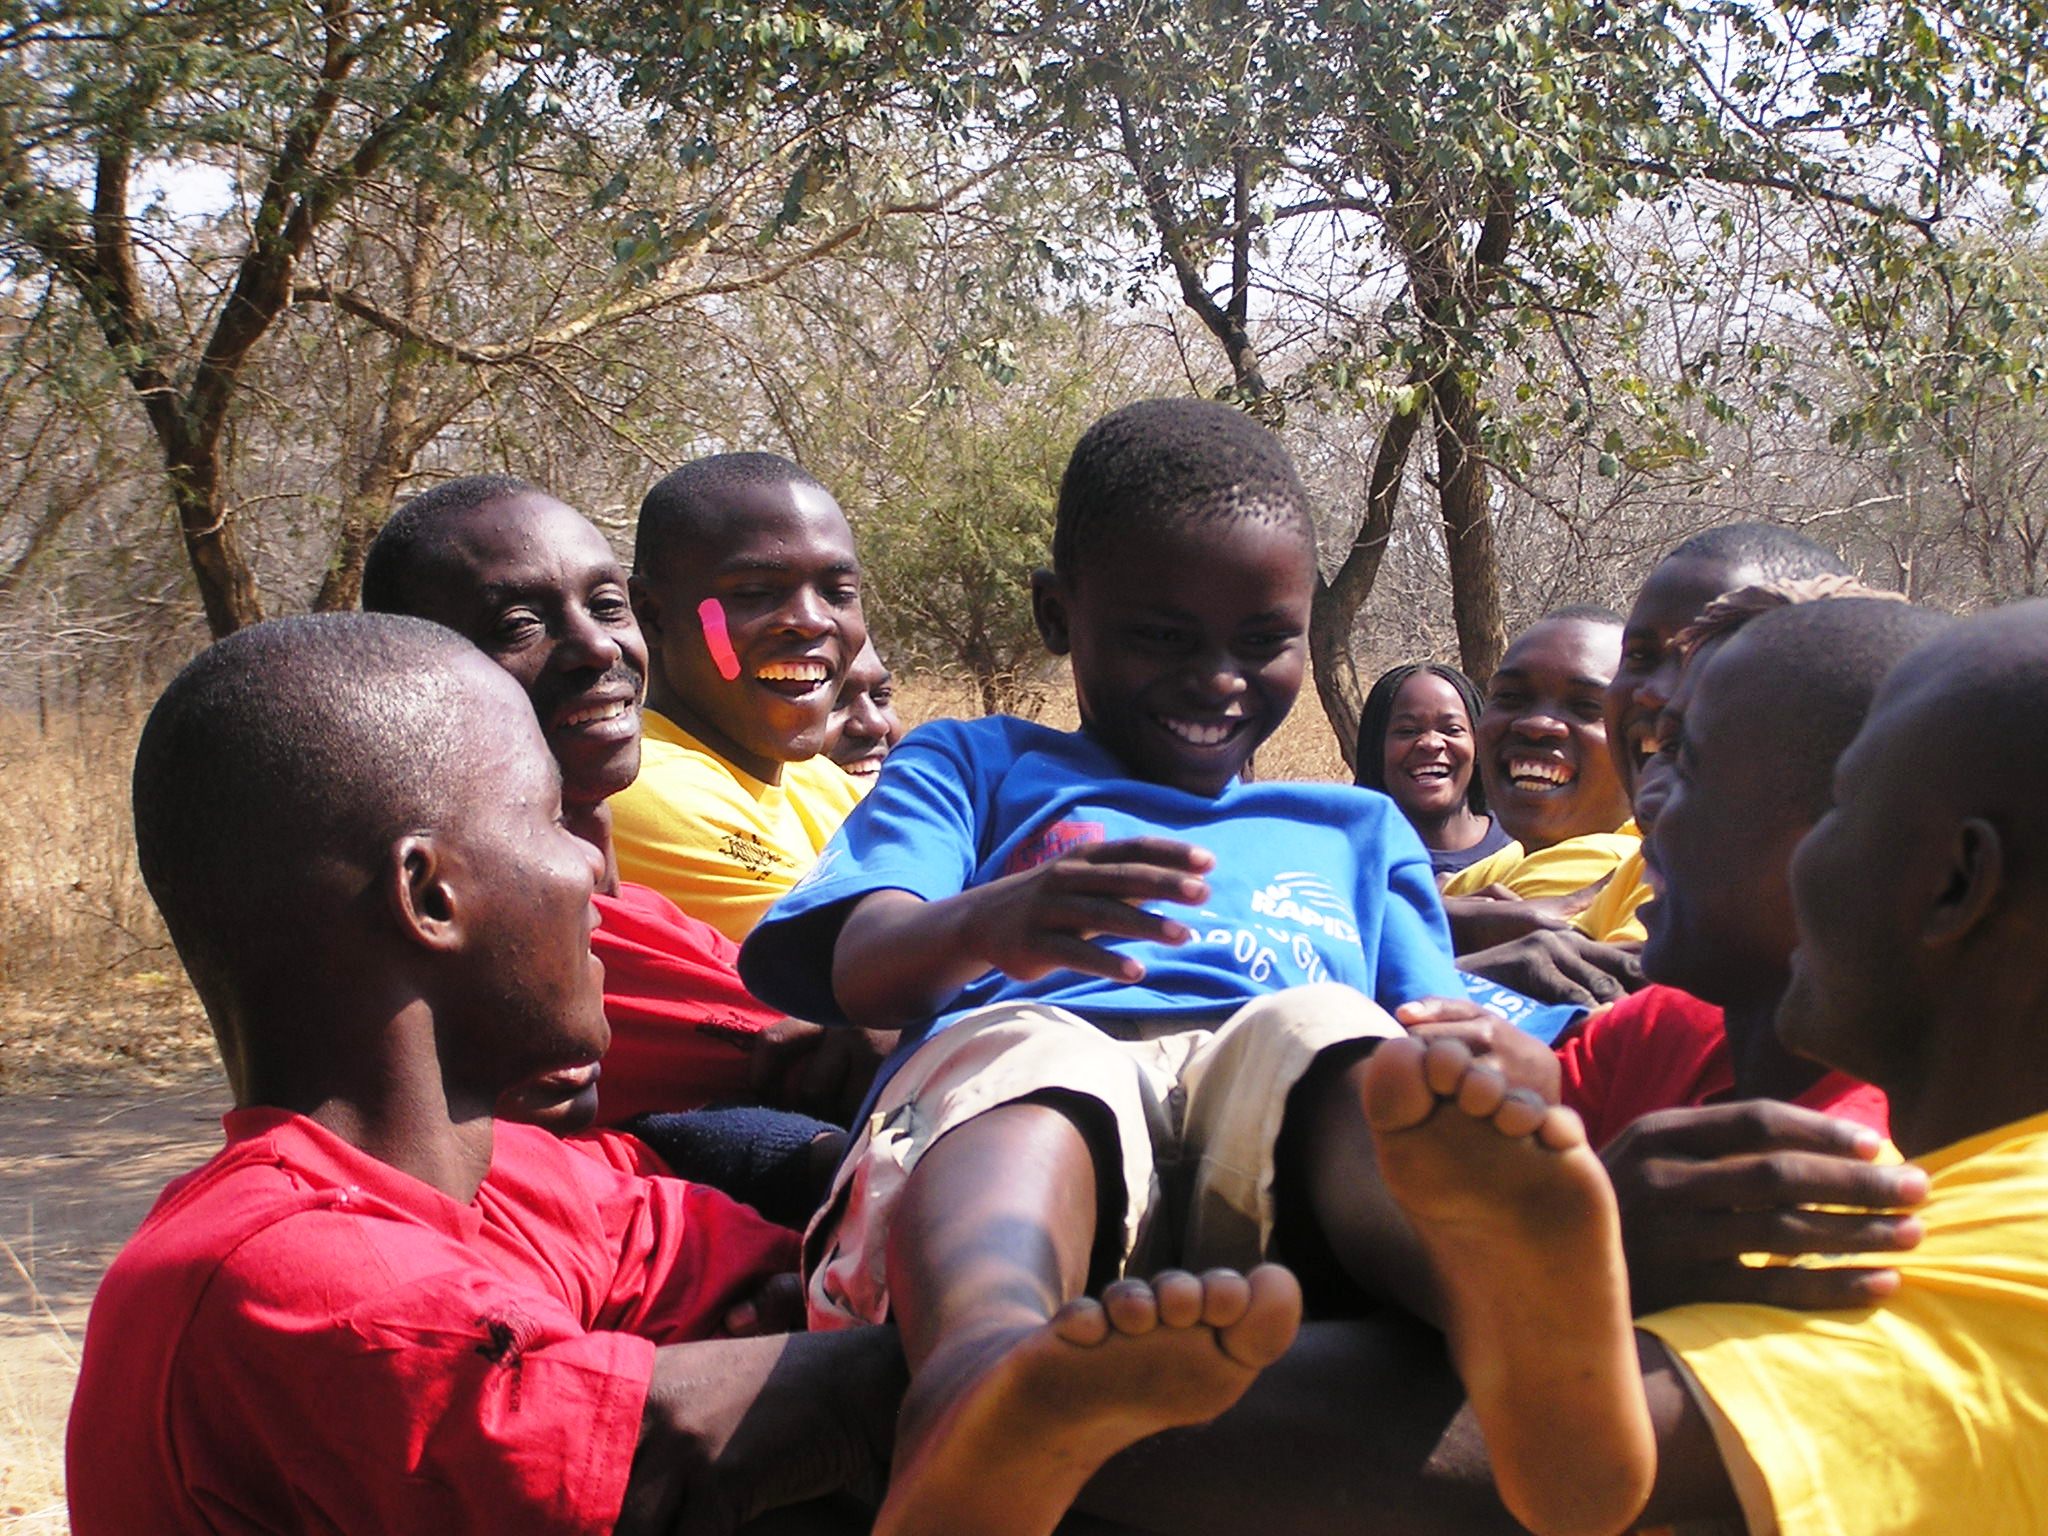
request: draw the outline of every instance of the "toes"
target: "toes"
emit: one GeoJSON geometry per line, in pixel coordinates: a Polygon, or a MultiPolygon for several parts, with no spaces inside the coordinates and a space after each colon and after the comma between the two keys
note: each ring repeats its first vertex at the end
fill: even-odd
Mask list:
{"type": "Polygon", "coordinates": [[[1213,1328],[1227,1328],[1240,1322],[1250,1308],[1252,1297],[1250,1284],[1244,1275],[1237,1271],[1228,1269],[1212,1269],[1201,1276],[1203,1299],[1200,1323],[1213,1328]]]}
{"type": "Polygon", "coordinates": [[[1109,1318],[1103,1306],[1094,1299],[1083,1297],[1070,1302],[1061,1308],[1052,1319],[1050,1325],[1055,1335],[1069,1344],[1090,1348],[1098,1346],[1106,1340],[1111,1330],[1109,1318]]]}
{"type": "Polygon", "coordinates": [[[1474,1119],[1490,1119],[1501,1107],[1508,1094],[1509,1084],[1500,1073],[1477,1063],[1471,1063],[1456,1087],[1456,1102],[1460,1110],[1474,1119]]]}
{"type": "Polygon", "coordinates": [[[1397,1038],[1381,1043],[1366,1063],[1363,1085],[1364,1108],[1368,1121],[1376,1130],[1396,1132],[1411,1129],[1427,1120],[1436,1107],[1437,1098],[1424,1074],[1425,1046],[1413,1038],[1397,1038]]]}
{"type": "Polygon", "coordinates": [[[1430,1089],[1438,1098],[1448,1098],[1458,1091],[1461,1082],[1475,1061],[1472,1053],[1462,1042],[1451,1040],[1434,1041],[1427,1047],[1424,1063],[1424,1073],[1430,1089]]]}
{"type": "Polygon", "coordinates": [[[1545,1114],[1535,1131],[1536,1141],[1547,1149],[1556,1152],[1567,1152],[1588,1144],[1584,1123],[1578,1113],[1568,1107],[1552,1106],[1545,1114]]]}
{"type": "Polygon", "coordinates": [[[1502,1135],[1512,1138],[1526,1137],[1537,1131],[1551,1107],[1539,1095],[1528,1089],[1515,1088],[1507,1091],[1493,1116],[1493,1125],[1502,1135]]]}
{"type": "Polygon", "coordinates": [[[1157,1302],[1158,1323],[1168,1328],[1187,1329],[1202,1321],[1205,1307],[1204,1282],[1189,1272],[1178,1270],[1168,1270],[1155,1275],[1150,1283],[1157,1302]]]}
{"type": "Polygon", "coordinates": [[[1262,1264],[1245,1277],[1249,1300],[1246,1313],[1238,1323],[1219,1329],[1217,1337],[1220,1348],[1239,1364],[1255,1370],[1264,1368],[1286,1351],[1294,1339],[1301,1320],[1302,1296],[1298,1281],[1290,1270],[1278,1265],[1262,1264]]]}
{"type": "Polygon", "coordinates": [[[1114,1282],[1103,1291],[1101,1302],[1111,1327],[1118,1333],[1140,1337],[1152,1331],[1160,1322],[1159,1304],[1153,1287],[1140,1280],[1125,1279],[1114,1282]]]}

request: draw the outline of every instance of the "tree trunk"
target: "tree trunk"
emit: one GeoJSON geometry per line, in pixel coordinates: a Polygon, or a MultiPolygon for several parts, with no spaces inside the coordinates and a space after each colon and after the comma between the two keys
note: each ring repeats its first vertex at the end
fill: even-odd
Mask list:
{"type": "Polygon", "coordinates": [[[1488,501],[1489,491],[1481,450],[1478,410],[1462,376],[1448,367],[1437,378],[1433,396],[1438,467],[1438,489],[1452,589],[1453,617],[1459,641],[1461,667],[1483,690],[1507,646],[1500,592],[1500,573],[1488,501]]]}
{"type": "Polygon", "coordinates": [[[1317,695],[1347,763],[1355,769],[1356,738],[1365,690],[1360,684],[1352,642],[1356,621],[1372,591],[1397,510],[1400,488],[1413,438],[1423,419],[1421,406],[1390,417],[1381,435],[1367,487],[1366,510],[1343,564],[1327,583],[1319,582],[1312,604],[1309,635],[1310,653],[1317,695]]]}
{"type": "MultiPolygon", "coordinates": [[[[393,340],[389,378],[376,439],[343,502],[335,546],[312,606],[318,612],[353,610],[359,601],[363,566],[369,546],[394,507],[398,491],[427,440],[446,418],[438,411],[433,426],[423,425],[420,406],[424,358],[422,348],[401,338],[393,340]]],[[[422,327],[427,319],[433,228],[438,215],[438,203],[425,189],[416,191],[409,211],[410,243],[403,265],[400,314],[407,323],[422,327]]]]}
{"type": "Polygon", "coordinates": [[[226,508],[217,445],[210,443],[190,455],[167,453],[170,482],[184,547],[191,565],[209,631],[216,639],[264,619],[259,589],[226,508]]]}

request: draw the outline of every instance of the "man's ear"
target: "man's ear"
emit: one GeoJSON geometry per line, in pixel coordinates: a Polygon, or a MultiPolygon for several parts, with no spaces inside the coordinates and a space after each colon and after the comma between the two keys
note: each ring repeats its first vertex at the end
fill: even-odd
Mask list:
{"type": "Polygon", "coordinates": [[[450,878],[449,861],[431,833],[406,834],[391,845],[383,872],[386,901],[402,933],[428,949],[449,950],[461,946],[465,910],[450,878]]]}
{"type": "Polygon", "coordinates": [[[1988,918],[2001,899],[2004,880],[2004,853],[2002,839],[1996,827],[1988,820],[1970,817],[1959,824],[1950,845],[1943,887],[1927,912],[1922,926],[1923,939],[1932,945],[1944,946],[1966,938],[1988,918]]]}
{"type": "Polygon", "coordinates": [[[630,607],[652,651],[655,647],[661,627],[661,606],[650,582],[637,572],[629,576],[628,587],[630,607]]]}
{"type": "Polygon", "coordinates": [[[1050,569],[1040,568],[1033,571],[1029,580],[1034,620],[1043,642],[1053,655],[1067,655],[1070,649],[1066,590],[1059,577],[1050,569]]]}

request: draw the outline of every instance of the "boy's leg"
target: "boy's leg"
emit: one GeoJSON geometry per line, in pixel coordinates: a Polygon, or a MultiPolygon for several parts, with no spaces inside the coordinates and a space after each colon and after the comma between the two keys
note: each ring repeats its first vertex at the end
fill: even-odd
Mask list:
{"type": "Polygon", "coordinates": [[[1336,1313],[1357,1312],[1368,1301],[1406,1301],[1406,1289],[1383,1281],[1377,1270],[1351,1280],[1322,1236],[1326,1221],[1353,1219],[1358,1247],[1380,1261],[1406,1252],[1411,1274],[1427,1274],[1419,1245],[1394,1201],[1379,1189],[1375,1209],[1360,1181],[1378,1182],[1355,1078],[1372,1049],[1385,1040],[1406,1037],[1405,1029],[1367,996],[1348,986],[1330,983],[1288,989],[1250,1003],[1198,1048],[1181,1072],[1186,1095],[1185,1143],[1192,1174],[1180,1261],[1192,1267],[1220,1264],[1244,1268],[1270,1255],[1297,1269],[1312,1300],[1336,1313]],[[1349,1148],[1336,1143],[1324,1121],[1355,1133],[1349,1148]],[[1381,1227],[1396,1233],[1403,1246],[1391,1251],[1379,1238],[1381,1227]]]}
{"type": "Polygon", "coordinates": [[[1159,1428],[1202,1421],[1222,1411],[1291,1337],[1299,1316],[1299,1294],[1284,1271],[1180,1279],[1160,1293],[1127,1282],[1108,1306],[1079,1302],[1100,1248],[1112,1273],[1151,1204],[1151,1121],[1156,1115],[1133,1060],[1092,1025],[1048,1010],[993,1009],[953,1039],[934,1037],[884,1093],[819,1233],[826,1256],[811,1283],[814,1317],[886,1312],[898,1322],[913,1377],[898,1424],[891,1499],[880,1529],[897,1535],[973,1528],[990,1536],[1045,1536],[1089,1474],[1114,1452],[1159,1428]]]}
{"type": "MultiPolygon", "coordinates": [[[[1265,1366],[1286,1352],[1300,1321],[1300,1292],[1286,1269],[1263,1265],[1247,1276],[1223,1269],[1198,1276],[1171,1270],[1148,1282],[1126,1279],[1107,1287],[1101,1300],[1076,1299],[1046,1323],[1023,1330],[942,1404],[917,1404],[924,1378],[914,1379],[899,1430],[889,1492],[874,1526],[874,1536],[1050,1536],[1090,1477],[1117,1452],[1163,1429],[1206,1422],[1232,1406],[1265,1366]]],[[[948,1346],[942,1341],[927,1361],[927,1374],[938,1368],[948,1346]]]]}
{"type": "Polygon", "coordinates": [[[1363,1069],[1363,1110],[1374,1134],[1384,1185],[1413,1225],[1434,1270],[1449,1347],[1483,1434],[1500,1494],[1519,1519],[1541,1535],[1622,1531],[1643,1511],[1656,1472],[1656,1450],[1632,1326],[1617,1209],[1611,1187],[1577,1117],[1511,1085],[1458,1043],[1403,1040],[1382,1044],[1363,1069]]]}

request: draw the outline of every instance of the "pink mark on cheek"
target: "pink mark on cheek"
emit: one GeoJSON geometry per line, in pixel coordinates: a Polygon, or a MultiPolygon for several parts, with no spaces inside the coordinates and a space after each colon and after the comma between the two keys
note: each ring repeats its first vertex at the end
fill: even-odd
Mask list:
{"type": "Polygon", "coordinates": [[[721,603],[715,598],[707,598],[698,605],[697,611],[704,634],[708,651],[722,678],[728,681],[736,680],[740,674],[740,664],[730,640],[725,613],[721,603]]]}

